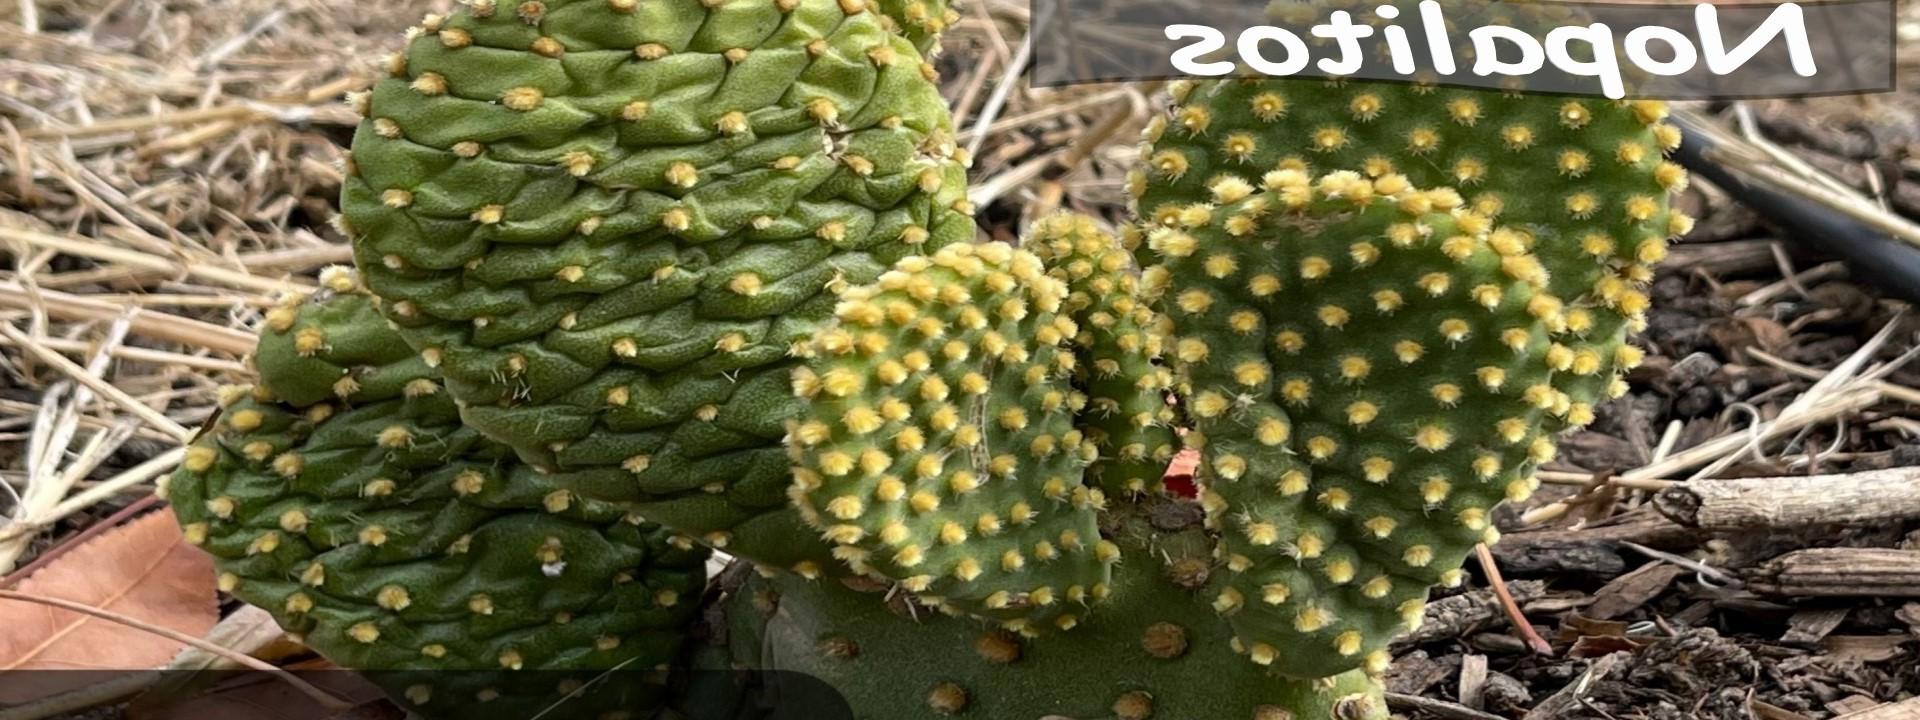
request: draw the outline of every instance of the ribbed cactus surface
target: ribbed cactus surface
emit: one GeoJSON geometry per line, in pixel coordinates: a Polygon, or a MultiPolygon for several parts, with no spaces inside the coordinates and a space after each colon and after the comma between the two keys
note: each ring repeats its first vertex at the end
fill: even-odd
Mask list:
{"type": "MultiPolygon", "coordinates": [[[[271,612],[281,625],[336,664],[366,671],[407,704],[436,717],[461,706],[533,712],[515,702],[550,703],[562,682],[582,683],[609,668],[648,670],[673,664],[705,587],[704,552],[614,505],[581,501],[566,488],[536,481],[509,451],[460,424],[456,408],[434,375],[393,333],[346,271],[329,271],[323,292],[270,310],[257,357],[262,383],[224,391],[222,412],[199,437],[168,484],[168,495],[190,541],[215,556],[222,589],[271,612]]],[[[617,692],[595,700],[640,709],[657,700],[658,686],[618,682],[617,692]]]]}
{"type": "Polygon", "coordinates": [[[452,15],[428,18],[362,104],[367,117],[355,138],[343,204],[358,263],[407,340],[443,376],[465,422],[543,472],[580,473],[617,500],[642,502],[645,516],[742,555],[818,573],[820,561],[786,505],[787,463],[779,441],[798,407],[787,388],[793,351],[832,310],[833,290],[870,281],[897,260],[973,237],[946,109],[917,50],[863,0],[702,1],[696,0],[538,0],[515,4],[478,0],[452,15]]]}

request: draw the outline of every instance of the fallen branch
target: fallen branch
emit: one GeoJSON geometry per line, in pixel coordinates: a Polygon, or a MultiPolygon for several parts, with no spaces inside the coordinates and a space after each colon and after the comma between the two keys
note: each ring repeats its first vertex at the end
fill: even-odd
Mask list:
{"type": "Polygon", "coordinates": [[[1782,528],[1821,525],[1860,525],[1920,518],[1920,468],[1895,468],[1861,473],[1818,476],[1699,481],[1671,486],[1655,495],[1655,507],[1667,517],[1683,525],[1716,532],[1761,528],[1782,528]]]}

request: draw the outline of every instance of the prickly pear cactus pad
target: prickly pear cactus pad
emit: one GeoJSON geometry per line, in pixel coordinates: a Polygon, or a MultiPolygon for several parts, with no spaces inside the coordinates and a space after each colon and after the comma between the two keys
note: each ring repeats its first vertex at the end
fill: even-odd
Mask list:
{"type": "Polygon", "coordinates": [[[1257,188],[1231,178],[1218,182],[1211,203],[1193,205],[1173,225],[1154,228],[1145,242],[1163,260],[1150,272],[1163,288],[1189,413],[1211,482],[1204,499],[1222,535],[1221,549],[1233,578],[1214,601],[1254,661],[1292,676],[1317,677],[1357,667],[1384,672],[1390,637],[1419,618],[1429,584],[1458,584],[1462,560],[1476,542],[1495,540],[1488,513],[1502,499],[1527,497],[1535,485],[1530,469],[1555,451],[1544,421],[1555,410],[1554,372],[1573,373],[1572,358],[1597,351],[1585,344],[1563,345],[1549,337],[1551,322],[1563,310],[1547,291],[1547,270],[1524,236],[1467,207],[1453,190],[1418,190],[1396,173],[1371,179],[1347,170],[1313,179],[1299,170],[1275,170],[1257,188]]]}
{"type": "Polygon", "coordinates": [[[832,289],[870,281],[894,262],[974,235],[948,113],[918,52],[863,0],[553,0],[510,3],[476,0],[457,13],[427,18],[361,105],[366,115],[354,141],[342,206],[359,265],[408,342],[442,373],[466,423],[542,471],[594,473],[597,486],[635,493],[645,516],[742,555],[795,546],[797,522],[784,512],[788,469],[779,438],[798,407],[787,388],[794,346],[831,313],[832,289]]]}
{"type": "Polygon", "coordinates": [[[810,364],[795,373],[794,392],[808,401],[808,410],[789,435],[797,458],[792,497],[803,513],[856,569],[890,578],[931,604],[998,619],[1012,630],[1073,626],[1088,604],[1104,597],[1118,549],[1100,537],[1095,517],[1106,501],[1101,490],[1083,485],[1084,469],[1097,451],[1072,422],[1086,399],[1070,383],[1077,361],[1065,344],[1078,330],[1063,310],[1068,288],[1046,274],[1038,257],[1000,243],[949,246],[930,256],[905,259],[871,285],[846,291],[835,311],[837,324],[819,333],[807,348],[810,364]]]}
{"type": "MultiPolygon", "coordinates": [[[[407,705],[431,714],[494,698],[489,708],[506,710],[515,698],[552,702],[565,671],[664,667],[677,657],[683,625],[698,612],[706,553],[613,505],[583,501],[520,467],[510,451],[461,425],[452,400],[413,352],[390,358],[400,342],[366,296],[353,293],[351,272],[329,271],[326,290],[305,303],[290,303],[269,312],[257,358],[264,384],[225,391],[222,411],[190,448],[166,490],[189,540],[215,556],[222,589],[271,612],[282,626],[340,666],[366,671],[407,705]],[[326,398],[307,404],[284,399],[324,388],[326,398]],[[532,670],[520,680],[481,671],[532,670]]],[[[642,703],[646,696],[625,696],[620,702],[642,703]]]]}
{"type": "Polygon", "coordinates": [[[1138,269],[1114,236],[1098,228],[1091,217],[1063,212],[1033,225],[1022,246],[1041,258],[1051,276],[1067,284],[1066,311],[1080,330],[1070,343],[1080,357],[1074,377],[1075,385],[1088,399],[1078,426],[1098,447],[1101,455],[1088,470],[1090,480],[1112,497],[1157,490],[1178,443],[1171,428],[1175,417],[1165,398],[1171,384],[1170,372],[1159,364],[1163,348],[1161,320],[1140,297],[1138,269]]]}
{"type": "Polygon", "coordinates": [[[1665,257],[1668,238],[1688,231],[1693,220],[1669,207],[1669,196],[1687,183],[1685,170],[1664,158],[1680,142],[1679,130],[1662,122],[1668,112],[1663,102],[1539,96],[1497,91],[1363,82],[1213,80],[1171,84],[1175,108],[1149,127],[1142,165],[1131,182],[1144,225],[1168,225],[1191,204],[1209,202],[1217,184],[1232,177],[1257,188],[1266,172],[1291,168],[1317,174],[1352,168],[1372,179],[1397,172],[1419,187],[1455,187],[1474,211],[1521,233],[1547,270],[1547,293],[1560,307],[1545,318],[1555,340],[1565,346],[1586,345],[1596,352],[1574,359],[1583,372],[1556,371],[1550,379],[1555,405],[1545,424],[1555,430],[1582,425],[1591,418],[1593,405],[1610,397],[1620,375],[1637,363],[1640,352],[1620,349],[1628,333],[1638,329],[1649,299],[1639,288],[1652,279],[1649,266],[1665,257]]]}
{"type": "Polygon", "coordinates": [[[1198,528],[1159,534],[1133,534],[1112,597],[1074,631],[1029,640],[964,619],[913,612],[877,588],[831,582],[803,583],[789,576],[749,582],[725,607],[736,661],[766,670],[796,672],[823,679],[841,692],[858,720],[903,720],[961,717],[1032,719],[1376,720],[1388,716],[1378,684],[1358,671],[1320,680],[1280,679],[1253,667],[1229,650],[1231,633],[1205,605],[1205,574],[1193,575],[1191,567],[1206,568],[1208,540],[1198,528]]]}
{"type": "Polygon", "coordinates": [[[1475,542],[1494,539],[1487,516],[1494,503],[1532,492],[1531,467],[1554,456],[1553,434],[1592,421],[1595,405],[1625,389],[1619,375],[1641,359],[1624,337],[1644,323],[1650,267],[1691,221],[1667,205],[1686,173],[1662,156],[1679,141],[1660,103],[1539,97],[1423,86],[1333,82],[1211,81],[1175,84],[1173,114],[1152,124],[1133,190],[1144,217],[1130,239],[1149,268],[1150,291],[1175,325],[1172,349],[1196,429],[1228,564],[1241,578],[1218,601],[1255,661],[1309,677],[1360,665],[1380,669],[1397,614],[1415,617],[1428,583],[1457,581],[1459,563],[1475,542]]]}

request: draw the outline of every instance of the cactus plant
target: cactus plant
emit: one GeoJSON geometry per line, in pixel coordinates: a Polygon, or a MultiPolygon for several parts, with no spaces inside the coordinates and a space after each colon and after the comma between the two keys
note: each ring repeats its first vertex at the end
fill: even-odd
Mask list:
{"type": "Polygon", "coordinates": [[[335,272],[320,303],[275,308],[262,335],[259,390],[236,394],[172,483],[188,534],[220,557],[229,590],[271,609],[342,665],[415,671],[457,665],[581,668],[673,659],[702,576],[694,540],[733,552],[762,570],[728,599],[722,643],[738,665],[815,673],[847,697],[857,716],[1378,718],[1387,641],[1419,618],[1431,585],[1458,583],[1468,549],[1493,539],[1492,506],[1528,494],[1558,431],[1585,423],[1639,355],[1623,338],[1642,321],[1649,267],[1687,222],[1665,199],[1686,177],[1661,156],[1675,140],[1660,107],[1406,86],[1232,80],[1174,84],[1175,111],[1153,123],[1132,188],[1142,217],[1118,240],[1077,215],[1042,220],[1021,247],[968,243],[974,232],[948,119],[922,57],[952,14],[940,0],[532,0],[512,7],[477,0],[424,22],[369,95],[348,166],[343,223],[378,302],[335,272]],[[1168,497],[1158,475],[1175,447],[1176,406],[1203,457],[1199,503],[1168,497]],[[1139,672],[1112,684],[1084,679],[1093,657],[1139,672]]]}
{"type": "Polygon", "coordinates": [[[355,137],[343,201],[343,225],[354,239],[357,262],[408,342],[442,373],[467,425],[514,449],[523,462],[542,471],[591,475],[595,487],[616,488],[648,518],[765,564],[819,574],[831,560],[786,507],[787,464],[779,440],[799,406],[787,391],[792,351],[833,308],[831,289],[868,282],[896,260],[971,238],[974,232],[947,110],[914,43],[887,28],[926,31],[944,3],[886,3],[901,19],[880,16],[865,0],[770,0],[766,2],[534,0],[513,5],[477,0],[452,15],[428,17],[361,105],[367,117],[355,137]]]}
{"type": "MultiPolygon", "coordinates": [[[[433,372],[399,340],[346,269],[325,273],[326,288],[311,298],[293,297],[267,314],[257,354],[260,384],[222,390],[223,409],[191,446],[166,490],[189,540],[215,556],[222,590],[270,611],[282,626],[338,665],[365,670],[406,704],[438,716],[469,705],[502,712],[537,711],[603,670],[631,665],[643,671],[672,666],[705,587],[705,552],[613,504],[586,501],[519,465],[509,450],[464,427],[433,372]]],[[[659,700],[659,683],[611,683],[573,705],[640,708],[659,700]]]]}

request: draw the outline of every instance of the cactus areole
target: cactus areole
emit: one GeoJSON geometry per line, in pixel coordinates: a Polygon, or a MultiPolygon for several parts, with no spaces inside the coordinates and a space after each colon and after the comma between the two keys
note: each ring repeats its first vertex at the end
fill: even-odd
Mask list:
{"type": "Polygon", "coordinates": [[[1352,82],[1215,80],[1173,83],[1171,111],[1152,119],[1130,186],[1137,216],[1116,223],[1068,213],[1039,219],[1018,244],[978,242],[948,115],[926,56],[956,16],[939,0],[473,0],[451,15],[427,17],[367,95],[346,173],[342,222],[357,263],[266,313],[253,387],[232,389],[168,488],[189,538],[219,558],[223,589],[262,607],[333,662],[369,671],[429,672],[385,682],[400,703],[431,717],[500,710],[583,686],[503,681],[497,672],[657,670],[651,689],[571,706],[594,717],[714,712],[715,690],[689,668],[806,672],[829,683],[856,717],[1379,719],[1389,641],[1421,620],[1430,589],[1461,584],[1468,551],[1496,539],[1494,506],[1528,497],[1560,431],[1589,423],[1641,356],[1625,339],[1642,325],[1652,266],[1691,221],[1668,206],[1686,174],[1663,157],[1678,141],[1659,104],[1352,82]],[[1192,483],[1163,482],[1166,464],[1183,445],[1201,457],[1192,483]],[[758,571],[707,583],[708,547],[758,571]],[[482,680],[429,673],[487,668],[482,680]]]}

